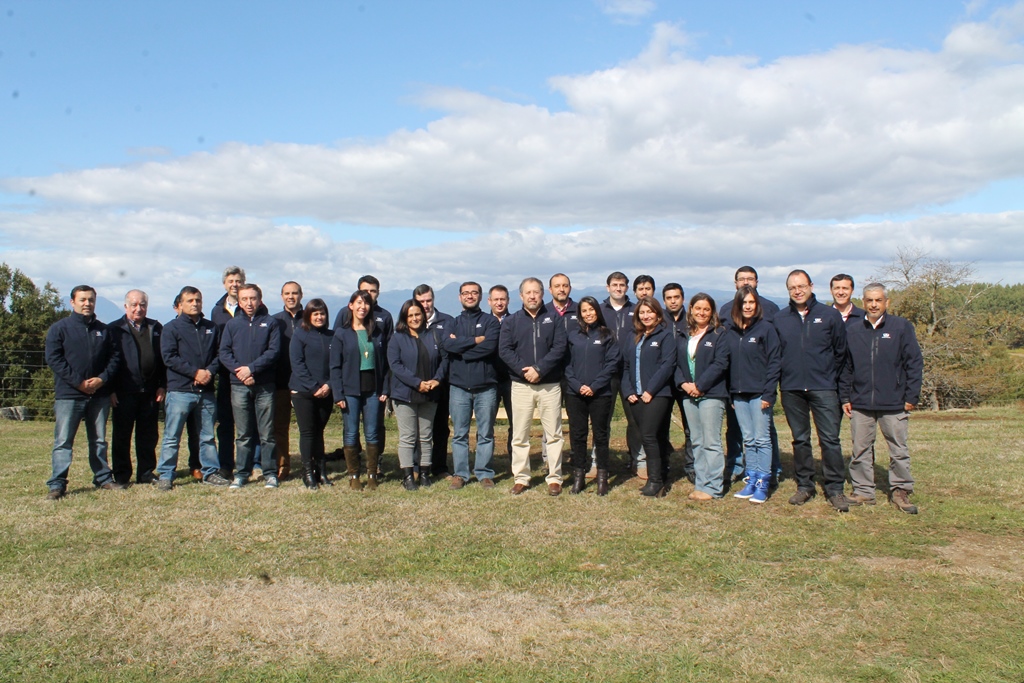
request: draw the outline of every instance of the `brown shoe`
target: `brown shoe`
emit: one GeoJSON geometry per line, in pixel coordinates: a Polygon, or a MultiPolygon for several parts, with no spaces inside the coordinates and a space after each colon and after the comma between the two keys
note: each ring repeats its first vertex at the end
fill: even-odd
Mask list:
{"type": "Polygon", "coordinates": [[[530,488],[526,484],[517,483],[512,487],[511,491],[510,491],[512,495],[520,495],[530,488]]]}
{"type": "Polygon", "coordinates": [[[552,483],[548,485],[548,492],[550,496],[557,496],[561,494],[562,488],[561,484],[557,483],[552,483]]]}
{"type": "Polygon", "coordinates": [[[191,469],[191,475],[193,479],[202,481],[203,477],[203,474],[201,469],[191,469]]]}
{"type": "Polygon", "coordinates": [[[463,488],[465,484],[465,480],[459,476],[453,476],[450,480],[449,488],[452,490],[457,490],[463,488]]]}
{"type": "Polygon", "coordinates": [[[690,500],[699,501],[708,501],[713,500],[713,496],[703,491],[697,490],[696,489],[690,493],[688,497],[690,500]]]}
{"type": "Polygon", "coordinates": [[[56,501],[61,499],[66,496],[66,489],[62,488],[53,488],[55,489],[50,489],[47,495],[47,499],[56,501]]]}
{"type": "Polygon", "coordinates": [[[848,503],[855,506],[864,505],[876,505],[876,500],[874,496],[870,497],[855,493],[852,493],[846,496],[848,503]]]}
{"type": "Polygon", "coordinates": [[[492,479],[486,478],[479,481],[482,488],[489,489],[494,489],[495,485],[492,479]]]}
{"type": "Polygon", "coordinates": [[[128,486],[122,483],[111,480],[97,486],[99,489],[108,490],[124,490],[128,488],[128,486]]]}
{"type": "Polygon", "coordinates": [[[918,514],[918,507],[909,501],[908,494],[905,490],[899,489],[893,489],[890,494],[890,502],[900,510],[908,514],[918,514]]]}

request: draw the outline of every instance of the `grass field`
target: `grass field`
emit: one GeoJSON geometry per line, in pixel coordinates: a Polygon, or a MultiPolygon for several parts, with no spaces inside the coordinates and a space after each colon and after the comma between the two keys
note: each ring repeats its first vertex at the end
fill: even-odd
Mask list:
{"type": "MultiPolygon", "coordinates": [[[[637,480],[619,481],[607,499],[593,495],[548,497],[539,486],[520,497],[509,496],[508,457],[497,457],[498,487],[488,492],[473,484],[455,493],[442,486],[407,494],[396,480],[392,433],[386,463],[391,475],[376,493],[354,493],[343,484],[313,494],[292,479],[275,492],[253,485],[235,493],[185,481],[168,494],[140,485],[123,492],[93,490],[86,456],[77,448],[68,497],[57,503],[45,500],[53,425],[46,423],[0,423],[5,466],[0,472],[0,675],[3,681],[322,681],[518,681],[1024,681],[1024,407],[913,415],[910,447],[921,515],[908,516],[885,504],[835,514],[821,496],[799,509],[785,503],[796,487],[789,478],[763,507],[728,497],[711,503],[691,503],[685,481],[662,500],[641,499],[637,480]]],[[[785,419],[777,418],[786,466],[791,463],[785,419]]],[[[884,483],[885,448],[879,443],[878,482],[884,483]]],[[[335,415],[330,444],[341,443],[335,415]]]]}

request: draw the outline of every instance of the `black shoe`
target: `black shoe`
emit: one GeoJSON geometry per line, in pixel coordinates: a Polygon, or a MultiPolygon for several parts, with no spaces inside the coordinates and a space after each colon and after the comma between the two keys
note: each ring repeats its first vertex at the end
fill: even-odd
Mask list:
{"type": "Polygon", "coordinates": [[[658,482],[650,479],[647,482],[640,490],[641,495],[648,497],[664,497],[665,493],[665,488],[662,482],[658,482]]]}
{"type": "Polygon", "coordinates": [[[415,491],[419,488],[415,480],[413,468],[402,468],[403,475],[402,486],[407,491],[415,491]]]}
{"type": "Polygon", "coordinates": [[[421,470],[418,483],[420,487],[430,487],[434,483],[429,472],[421,470]]]}
{"type": "Polygon", "coordinates": [[[318,477],[313,473],[308,471],[303,474],[302,480],[304,485],[306,489],[315,491],[319,489],[319,484],[318,477]]]}
{"type": "Polygon", "coordinates": [[[148,475],[143,475],[139,476],[136,480],[138,484],[152,484],[156,479],[155,475],[150,474],[148,475]]]}
{"type": "Polygon", "coordinates": [[[55,489],[50,489],[46,499],[55,501],[61,499],[66,496],[66,488],[53,488],[55,489]]]}
{"type": "Polygon", "coordinates": [[[579,494],[584,490],[586,483],[586,470],[578,468],[574,469],[572,486],[569,493],[574,495],[579,494]]]}
{"type": "Polygon", "coordinates": [[[799,489],[789,500],[789,504],[799,506],[804,504],[810,500],[816,495],[813,490],[799,489]]]}
{"type": "Polygon", "coordinates": [[[155,484],[158,491],[165,492],[170,492],[173,488],[173,481],[170,479],[159,479],[155,484]]]}

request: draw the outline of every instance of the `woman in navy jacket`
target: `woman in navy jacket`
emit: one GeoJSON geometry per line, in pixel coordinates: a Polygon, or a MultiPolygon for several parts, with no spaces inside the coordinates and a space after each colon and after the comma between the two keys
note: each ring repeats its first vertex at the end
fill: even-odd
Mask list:
{"type": "Polygon", "coordinates": [[[431,457],[433,441],[433,423],[439,396],[438,388],[447,375],[448,360],[442,357],[438,327],[427,331],[425,310],[417,301],[410,299],[402,305],[394,333],[388,345],[388,360],[392,374],[391,393],[399,434],[398,455],[403,474],[403,487],[410,492],[418,489],[414,476],[414,453],[419,443],[421,456],[420,469],[420,486],[430,486],[431,457]]]}
{"type": "Polygon", "coordinates": [[[361,420],[366,447],[367,488],[374,491],[377,487],[377,469],[380,450],[379,417],[388,397],[388,366],[383,331],[375,325],[372,298],[366,291],[357,291],[352,294],[348,307],[351,313],[336,332],[331,348],[331,381],[334,400],[342,410],[344,423],[344,451],[351,489],[362,490],[359,480],[358,431],[361,420]]]}
{"type": "Polygon", "coordinates": [[[662,308],[656,299],[644,297],[638,301],[634,311],[634,334],[622,343],[624,365],[621,385],[639,429],[648,465],[648,482],[641,490],[641,495],[661,497],[669,491],[668,473],[668,458],[672,447],[667,438],[672,402],[671,386],[676,363],[676,347],[673,335],[664,323],[662,308]]]}
{"type": "Polygon", "coordinates": [[[594,297],[586,296],[579,301],[579,325],[570,324],[568,334],[568,357],[564,375],[567,388],[564,398],[569,424],[573,483],[570,493],[577,494],[583,491],[590,462],[587,446],[589,425],[592,425],[597,467],[597,495],[604,496],[608,491],[609,442],[609,420],[615,397],[611,387],[612,380],[621,370],[621,353],[613,335],[606,325],[598,302],[594,297]]]}
{"type": "Polygon", "coordinates": [[[746,462],[745,487],[734,496],[755,503],[763,503],[767,498],[770,478],[772,450],[770,434],[771,413],[775,400],[781,364],[781,348],[776,330],[769,321],[764,320],[760,301],[755,289],[747,284],[738,289],[731,310],[731,323],[725,335],[725,348],[728,360],[730,397],[741,431],[746,462]]]}
{"type": "Polygon", "coordinates": [[[695,488],[688,497],[693,500],[704,501],[722,497],[723,490],[724,455],[722,445],[722,423],[729,395],[726,382],[727,358],[723,345],[724,331],[720,326],[715,302],[708,294],[699,293],[692,297],[687,314],[689,337],[681,341],[678,347],[678,367],[674,380],[687,396],[684,407],[694,452],[695,488]]]}
{"type": "Polygon", "coordinates": [[[289,356],[291,371],[288,385],[299,431],[299,448],[304,471],[303,481],[307,489],[317,490],[320,484],[332,485],[328,478],[325,459],[324,432],[334,407],[330,384],[330,352],[334,333],[328,326],[329,314],[325,301],[316,297],[307,303],[303,312],[302,321],[295,327],[289,347],[289,356]]]}

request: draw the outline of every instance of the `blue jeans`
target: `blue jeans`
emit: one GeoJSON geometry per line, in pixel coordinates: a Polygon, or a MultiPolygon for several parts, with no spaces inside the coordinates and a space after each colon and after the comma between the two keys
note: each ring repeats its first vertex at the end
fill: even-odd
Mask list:
{"type": "Polygon", "coordinates": [[[378,427],[385,406],[379,399],[379,395],[375,393],[365,393],[357,396],[345,395],[346,406],[342,411],[344,430],[343,442],[345,446],[356,446],[359,442],[359,431],[360,417],[362,417],[363,431],[366,443],[380,444],[378,427]]]}
{"type": "Polygon", "coordinates": [[[497,390],[494,386],[470,391],[451,385],[449,400],[449,413],[453,422],[452,437],[452,453],[454,476],[458,476],[467,482],[470,478],[469,461],[469,432],[472,417],[475,413],[477,423],[476,452],[473,472],[478,480],[493,479],[494,473],[491,464],[493,453],[493,436],[498,397],[497,390]]]}
{"type": "Polygon", "coordinates": [[[165,416],[164,432],[157,469],[158,477],[163,480],[173,480],[178,462],[178,458],[181,436],[189,422],[198,432],[200,465],[204,476],[217,472],[220,464],[214,437],[214,428],[217,402],[213,392],[196,393],[181,391],[167,392],[164,404],[165,416]]]}
{"type": "Polygon", "coordinates": [[[271,383],[249,386],[232,384],[231,389],[231,403],[236,432],[235,446],[237,474],[246,477],[251,476],[258,444],[261,461],[261,468],[265,474],[276,474],[274,425],[275,385],[271,383]]]}
{"type": "MultiPolygon", "coordinates": [[[[744,471],[744,464],[743,439],[741,429],[734,410],[730,407],[727,411],[726,449],[726,473],[730,473],[735,476],[741,475],[744,471]]],[[[768,413],[771,450],[771,470],[765,469],[764,472],[770,472],[776,479],[781,478],[782,472],[778,437],[772,413],[768,413]]],[[[747,468],[752,469],[748,463],[747,468]]]]}
{"type": "Polygon", "coordinates": [[[742,436],[747,470],[771,475],[772,450],[770,432],[772,407],[761,409],[761,395],[756,395],[752,398],[732,397],[732,403],[742,436]]]}
{"type": "Polygon", "coordinates": [[[726,406],[726,400],[706,397],[696,401],[691,398],[685,400],[684,409],[689,427],[694,453],[695,488],[716,497],[722,497],[723,489],[724,455],[722,444],[722,424],[726,406]]]}
{"type": "Polygon", "coordinates": [[[841,414],[836,391],[782,391],[782,402],[793,437],[794,469],[799,489],[813,492],[815,488],[813,479],[815,472],[811,443],[811,419],[812,413],[821,451],[825,495],[831,496],[843,492],[845,477],[845,468],[839,436],[841,414]]]}
{"type": "Polygon", "coordinates": [[[55,423],[52,456],[52,475],[46,485],[51,489],[66,490],[68,481],[67,477],[72,460],[72,452],[75,435],[80,424],[84,419],[88,441],[89,464],[93,472],[93,484],[98,486],[112,480],[112,473],[109,467],[107,457],[106,426],[110,407],[109,396],[92,396],[87,398],[55,399],[54,405],[55,423]]]}

